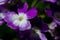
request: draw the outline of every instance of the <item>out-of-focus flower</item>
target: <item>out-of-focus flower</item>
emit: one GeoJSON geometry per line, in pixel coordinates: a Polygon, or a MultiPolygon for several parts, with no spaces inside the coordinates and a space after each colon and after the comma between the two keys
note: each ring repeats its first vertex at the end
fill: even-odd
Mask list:
{"type": "Polygon", "coordinates": [[[49,29],[53,30],[54,29],[58,26],[57,25],[55,22],[51,22],[53,23],[48,24],[49,29]]]}
{"type": "Polygon", "coordinates": [[[35,31],[39,36],[41,40],[47,40],[46,36],[42,33],[41,32],[40,30],[36,29],[35,30],[35,31]]]}
{"type": "Polygon", "coordinates": [[[6,3],[8,1],[6,0],[0,0],[0,5],[2,5],[6,3]]]}
{"type": "Polygon", "coordinates": [[[54,3],[57,1],[55,0],[46,0],[46,1],[54,3]]]}
{"type": "Polygon", "coordinates": [[[6,13],[5,21],[7,22],[7,25],[13,29],[18,29],[19,27],[19,30],[23,31],[31,28],[31,27],[30,21],[27,20],[33,18],[37,15],[37,11],[36,8],[31,8],[28,12],[27,10],[28,6],[27,3],[25,3],[23,8],[22,9],[18,9],[18,14],[17,14],[14,12],[10,12],[6,13]]]}
{"type": "Polygon", "coordinates": [[[5,17],[3,13],[0,13],[0,20],[4,19],[4,17],[5,17]]]}
{"type": "Polygon", "coordinates": [[[45,10],[45,12],[49,17],[53,17],[53,15],[51,14],[53,14],[51,10],[45,10]]]}
{"type": "Polygon", "coordinates": [[[4,21],[0,20],[0,26],[4,23],[2,22],[4,21]]]}
{"type": "Polygon", "coordinates": [[[4,14],[7,12],[7,8],[6,5],[0,5],[0,22],[1,26],[4,20],[5,16],[4,14]]]}
{"type": "Polygon", "coordinates": [[[43,32],[47,32],[49,29],[47,24],[43,23],[41,27],[41,31],[43,32]]]}
{"type": "Polygon", "coordinates": [[[53,20],[56,24],[60,25],[60,13],[58,12],[53,13],[51,10],[45,10],[45,11],[48,16],[53,18],[53,20]]]}
{"type": "Polygon", "coordinates": [[[44,21],[40,18],[36,17],[33,19],[35,21],[31,21],[31,23],[34,27],[32,28],[37,28],[41,30],[41,32],[47,32],[49,29],[47,24],[43,22],[44,21]]]}
{"type": "Polygon", "coordinates": [[[57,0],[43,0],[43,1],[55,3],[57,0]]]}
{"type": "Polygon", "coordinates": [[[59,25],[60,25],[60,21],[59,21],[55,19],[54,18],[54,22],[59,25]]]}
{"type": "Polygon", "coordinates": [[[54,22],[55,22],[60,25],[60,12],[55,12],[54,15],[54,22]]]}
{"type": "Polygon", "coordinates": [[[0,25],[4,24],[3,23],[3,20],[5,16],[4,15],[3,13],[0,13],[0,25]]]}
{"type": "Polygon", "coordinates": [[[5,5],[0,5],[0,13],[4,13],[8,11],[8,7],[5,5]]]}

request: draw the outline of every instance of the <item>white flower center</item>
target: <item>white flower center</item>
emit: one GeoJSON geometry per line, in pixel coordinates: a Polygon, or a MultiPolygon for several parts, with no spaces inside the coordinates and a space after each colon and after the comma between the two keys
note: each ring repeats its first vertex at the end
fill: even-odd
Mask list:
{"type": "Polygon", "coordinates": [[[24,13],[20,13],[19,15],[19,19],[18,17],[19,21],[26,20],[27,20],[27,15],[24,13]]]}
{"type": "Polygon", "coordinates": [[[24,13],[20,13],[19,15],[18,13],[18,18],[14,20],[13,24],[17,25],[15,26],[24,27],[27,23],[27,15],[24,13]]]}

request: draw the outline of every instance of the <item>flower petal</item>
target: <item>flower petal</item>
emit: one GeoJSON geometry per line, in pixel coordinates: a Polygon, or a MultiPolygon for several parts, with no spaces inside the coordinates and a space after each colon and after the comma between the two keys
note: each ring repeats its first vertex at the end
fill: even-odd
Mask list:
{"type": "Polygon", "coordinates": [[[2,22],[4,21],[0,20],[0,26],[4,23],[2,22]]]}
{"type": "Polygon", "coordinates": [[[10,28],[15,30],[16,28],[17,30],[18,26],[16,26],[11,22],[6,24],[9,26],[7,27],[11,27],[10,28]]]}
{"type": "Polygon", "coordinates": [[[0,0],[0,5],[2,5],[6,3],[8,1],[6,0],[0,0]]]}
{"type": "Polygon", "coordinates": [[[49,30],[48,25],[44,23],[43,22],[41,29],[42,32],[45,32],[49,30]]]}
{"type": "Polygon", "coordinates": [[[54,22],[59,25],[60,25],[60,21],[59,21],[55,19],[54,18],[54,22]]]}
{"type": "Polygon", "coordinates": [[[15,12],[9,12],[5,14],[5,16],[4,20],[7,22],[11,22],[15,20],[18,16],[19,15],[15,14],[15,12]]]}
{"type": "Polygon", "coordinates": [[[54,3],[58,0],[46,0],[45,1],[54,3]]]}
{"type": "Polygon", "coordinates": [[[30,9],[27,13],[28,19],[34,18],[37,14],[37,12],[36,8],[34,8],[30,9]]]}
{"type": "Polygon", "coordinates": [[[0,21],[2,18],[3,20],[5,16],[4,13],[0,13],[0,21]]]}
{"type": "Polygon", "coordinates": [[[26,2],[24,5],[24,8],[20,9],[18,9],[18,12],[26,12],[28,8],[28,4],[26,2]]]}
{"type": "Polygon", "coordinates": [[[38,34],[40,39],[43,40],[47,40],[46,36],[42,33],[41,32],[40,30],[35,30],[37,34],[38,34]]]}
{"type": "Polygon", "coordinates": [[[48,16],[52,17],[52,11],[50,10],[45,10],[45,12],[48,16]]]}
{"type": "Polygon", "coordinates": [[[52,23],[48,25],[49,29],[53,30],[54,29],[58,26],[57,25],[55,22],[52,22],[52,23]]]}
{"type": "Polygon", "coordinates": [[[29,21],[28,21],[26,25],[24,26],[26,27],[19,27],[19,30],[22,31],[28,30],[31,29],[31,25],[29,21]]]}

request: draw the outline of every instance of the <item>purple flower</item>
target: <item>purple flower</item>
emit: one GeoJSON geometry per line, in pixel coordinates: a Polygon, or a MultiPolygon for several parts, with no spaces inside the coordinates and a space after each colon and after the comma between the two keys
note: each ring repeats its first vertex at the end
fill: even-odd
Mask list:
{"type": "Polygon", "coordinates": [[[40,32],[46,32],[50,29],[49,28],[47,24],[43,22],[42,26],[40,30],[42,31],[40,32]]]}
{"type": "Polygon", "coordinates": [[[54,22],[55,22],[60,25],[60,12],[54,12],[54,22]]]}
{"type": "Polygon", "coordinates": [[[53,13],[51,10],[45,10],[45,11],[48,16],[53,18],[53,22],[59,25],[60,25],[60,13],[58,12],[53,13]]]}
{"type": "Polygon", "coordinates": [[[2,5],[6,3],[8,1],[6,0],[0,0],[0,5],[2,5]]]}
{"type": "Polygon", "coordinates": [[[54,16],[51,14],[53,14],[51,10],[45,10],[45,13],[50,17],[54,16]]]}
{"type": "Polygon", "coordinates": [[[0,5],[0,13],[4,13],[8,11],[8,9],[6,5],[0,5]]]}
{"type": "Polygon", "coordinates": [[[47,40],[46,36],[42,33],[41,32],[40,30],[36,29],[35,30],[35,31],[38,35],[41,40],[47,40]]]}
{"type": "Polygon", "coordinates": [[[14,12],[10,12],[6,13],[6,16],[4,20],[6,21],[8,26],[13,29],[18,29],[19,27],[19,30],[23,31],[31,28],[31,25],[29,20],[27,20],[33,18],[37,15],[37,11],[36,8],[32,8],[28,11],[27,12],[28,7],[27,3],[25,3],[23,8],[22,9],[18,9],[18,14],[17,14],[14,12]]]}
{"type": "Polygon", "coordinates": [[[2,25],[3,22],[5,17],[5,13],[7,12],[7,8],[6,5],[0,5],[0,24],[2,25]]]}
{"type": "Polygon", "coordinates": [[[45,1],[54,3],[58,0],[42,0],[45,1]]]}
{"type": "Polygon", "coordinates": [[[53,23],[48,24],[49,29],[53,30],[54,29],[58,26],[57,25],[55,22],[51,22],[53,23]]]}

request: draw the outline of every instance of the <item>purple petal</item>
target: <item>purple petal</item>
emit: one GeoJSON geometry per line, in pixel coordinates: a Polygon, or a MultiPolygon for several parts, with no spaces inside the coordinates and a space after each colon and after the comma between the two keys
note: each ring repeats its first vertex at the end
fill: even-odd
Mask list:
{"type": "Polygon", "coordinates": [[[22,31],[28,30],[31,29],[31,25],[29,21],[28,21],[25,27],[19,27],[19,30],[22,31]]]}
{"type": "Polygon", "coordinates": [[[55,3],[57,0],[41,0],[43,1],[55,3]]]}
{"type": "Polygon", "coordinates": [[[6,0],[0,0],[0,5],[2,5],[6,3],[8,1],[6,0]]]}
{"type": "Polygon", "coordinates": [[[18,9],[18,12],[26,12],[28,8],[28,4],[26,2],[24,5],[24,8],[20,9],[18,9]]]}
{"type": "Polygon", "coordinates": [[[54,30],[57,26],[58,25],[54,22],[52,22],[52,23],[48,25],[49,29],[54,30]]]}
{"type": "Polygon", "coordinates": [[[4,19],[5,16],[4,13],[0,13],[0,20],[4,19]]]}
{"type": "Polygon", "coordinates": [[[0,5],[0,12],[6,12],[8,10],[6,5],[0,5]]]}
{"type": "Polygon", "coordinates": [[[49,30],[48,25],[44,23],[43,24],[41,30],[43,32],[45,32],[49,30]]]}
{"type": "Polygon", "coordinates": [[[10,28],[15,30],[16,28],[17,30],[18,26],[16,26],[11,22],[6,24],[9,26],[7,27],[11,27],[10,28]]]}
{"type": "Polygon", "coordinates": [[[41,40],[47,40],[46,36],[42,33],[41,32],[41,37],[40,35],[41,40]]]}
{"type": "Polygon", "coordinates": [[[11,19],[14,14],[15,16],[15,12],[9,12],[5,14],[5,16],[4,20],[7,22],[12,22],[12,19],[11,19]]]}
{"type": "Polygon", "coordinates": [[[2,22],[4,21],[0,20],[0,26],[4,23],[2,22]]]}
{"type": "Polygon", "coordinates": [[[52,11],[50,10],[45,10],[45,12],[48,16],[52,17],[52,11]]]}
{"type": "Polygon", "coordinates": [[[54,3],[57,1],[55,0],[46,0],[46,1],[54,3]]]}
{"type": "Polygon", "coordinates": [[[60,21],[59,21],[55,19],[54,18],[54,22],[59,25],[60,25],[60,21]]]}
{"type": "Polygon", "coordinates": [[[36,8],[34,8],[30,9],[27,13],[28,19],[35,18],[33,17],[37,16],[37,12],[36,8]]]}
{"type": "Polygon", "coordinates": [[[56,12],[55,11],[54,15],[53,19],[54,18],[59,21],[60,21],[60,12],[56,12]]]}
{"type": "Polygon", "coordinates": [[[36,33],[40,36],[38,37],[42,40],[47,40],[47,39],[44,34],[39,31],[41,30],[36,30],[36,33]]]}

